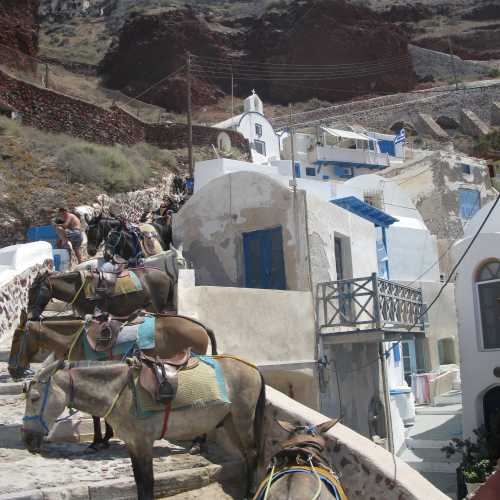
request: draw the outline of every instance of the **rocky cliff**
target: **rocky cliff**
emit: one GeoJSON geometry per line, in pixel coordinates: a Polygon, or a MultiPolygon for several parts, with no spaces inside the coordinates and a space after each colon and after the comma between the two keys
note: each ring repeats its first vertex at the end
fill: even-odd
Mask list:
{"type": "MultiPolygon", "coordinates": [[[[356,6],[342,0],[319,0],[312,6],[303,2],[275,5],[258,18],[219,19],[210,13],[201,13],[190,8],[174,10],[155,15],[136,15],[129,18],[100,66],[106,84],[131,95],[147,92],[140,98],[168,109],[182,112],[185,108],[185,72],[177,79],[164,81],[148,91],[150,86],[185,63],[187,51],[196,54],[201,65],[209,58],[229,58],[241,67],[235,71],[236,93],[243,96],[254,86],[265,99],[283,103],[310,99],[314,97],[331,101],[348,98],[358,94],[409,90],[415,85],[415,76],[409,60],[407,38],[400,29],[385,22],[381,16],[364,7],[356,6]],[[303,81],[304,71],[301,65],[343,65],[357,63],[371,70],[361,72],[355,67],[343,71],[343,78],[331,71],[326,75],[308,75],[303,81]],[[283,81],[279,69],[284,63],[295,68],[289,81],[283,81]],[[257,70],[250,75],[244,64],[248,62],[263,64],[267,71],[257,70]],[[378,63],[388,66],[389,71],[380,71],[378,63]]],[[[193,87],[193,101],[196,106],[211,104],[224,92],[229,93],[230,71],[207,62],[208,66],[197,71],[193,87]]]]}
{"type": "Polygon", "coordinates": [[[35,56],[38,51],[38,30],[39,32],[38,18],[39,0],[0,0],[0,45],[13,48],[30,56],[35,56]]]}

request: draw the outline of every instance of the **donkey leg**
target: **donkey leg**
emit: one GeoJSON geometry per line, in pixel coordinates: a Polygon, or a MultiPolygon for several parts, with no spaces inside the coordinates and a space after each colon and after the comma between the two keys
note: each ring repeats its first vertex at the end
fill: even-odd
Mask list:
{"type": "Polygon", "coordinates": [[[192,442],[189,452],[192,455],[197,455],[208,451],[207,440],[207,436],[206,434],[204,435],[195,437],[192,442]]]}
{"type": "Polygon", "coordinates": [[[132,463],[133,471],[137,489],[138,500],[154,500],[154,479],[153,470],[152,449],[148,452],[137,453],[129,449],[130,458],[132,463]]]}
{"type": "Polygon", "coordinates": [[[113,429],[110,424],[109,425],[107,421],[105,421],[105,433],[104,437],[102,441],[102,447],[105,448],[109,448],[109,443],[110,439],[114,436],[114,432],[113,429]]]}
{"type": "Polygon", "coordinates": [[[251,423],[235,420],[234,415],[229,415],[223,422],[223,428],[232,443],[240,453],[245,461],[247,482],[246,487],[246,493],[252,497],[251,493],[254,486],[254,471],[256,464],[256,454],[253,437],[253,432],[247,432],[240,426],[243,424],[248,428],[253,429],[253,424],[251,423]]]}
{"type": "Polygon", "coordinates": [[[86,453],[95,453],[99,450],[99,446],[103,441],[101,428],[100,423],[100,417],[92,416],[94,433],[93,442],[86,448],[86,453]]]}

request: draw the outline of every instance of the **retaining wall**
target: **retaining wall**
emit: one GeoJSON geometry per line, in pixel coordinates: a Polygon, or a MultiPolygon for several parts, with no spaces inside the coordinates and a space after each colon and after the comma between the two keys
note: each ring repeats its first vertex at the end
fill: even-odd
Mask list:
{"type": "MultiPolygon", "coordinates": [[[[335,470],[341,475],[341,481],[349,500],[414,500],[420,499],[447,500],[447,496],[437,489],[416,471],[381,447],[339,423],[327,433],[327,456],[335,470]]],[[[275,423],[275,418],[302,425],[317,425],[329,419],[315,411],[310,409],[267,386],[266,396],[267,402],[265,421],[265,464],[269,463],[270,457],[278,450],[279,444],[289,436],[275,423]]]]}
{"type": "MultiPolygon", "coordinates": [[[[101,144],[134,144],[140,142],[148,142],[159,147],[170,149],[187,147],[188,133],[188,126],[182,123],[160,124],[151,124],[141,121],[118,106],[113,106],[109,109],[20,80],[0,70],[0,100],[4,102],[23,114],[23,123],[42,129],[58,133],[63,133],[101,144]]],[[[210,127],[193,125],[193,145],[198,146],[217,146],[217,137],[222,130],[210,127]]],[[[240,133],[230,130],[224,131],[229,135],[233,146],[249,156],[250,152],[248,142],[240,133]]]]}
{"type": "Polygon", "coordinates": [[[10,337],[18,323],[20,313],[22,308],[26,308],[28,300],[28,290],[33,280],[39,272],[52,267],[52,249],[50,244],[46,242],[36,242],[12,246],[0,249],[0,346],[7,347],[10,343],[10,337]]]}

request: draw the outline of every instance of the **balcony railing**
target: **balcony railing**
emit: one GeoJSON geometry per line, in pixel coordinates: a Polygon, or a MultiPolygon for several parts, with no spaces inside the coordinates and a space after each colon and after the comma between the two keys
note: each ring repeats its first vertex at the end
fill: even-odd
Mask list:
{"type": "Polygon", "coordinates": [[[364,330],[406,331],[410,329],[414,332],[424,332],[424,320],[421,316],[423,311],[422,291],[380,278],[374,274],[368,277],[321,283],[317,285],[317,315],[319,328],[346,332],[346,327],[358,332],[364,330]]]}

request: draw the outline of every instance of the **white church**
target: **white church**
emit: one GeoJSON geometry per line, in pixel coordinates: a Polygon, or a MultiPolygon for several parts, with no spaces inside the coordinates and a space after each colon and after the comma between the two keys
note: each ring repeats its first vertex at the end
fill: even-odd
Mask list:
{"type": "Polygon", "coordinates": [[[213,125],[214,127],[224,129],[232,129],[241,133],[249,142],[252,155],[252,162],[258,164],[267,164],[272,160],[280,160],[280,148],[279,137],[275,132],[271,124],[264,115],[263,106],[263,102],[253,90],[252,94],[244,100],[244,112],[225,121],[213,125]]]}

